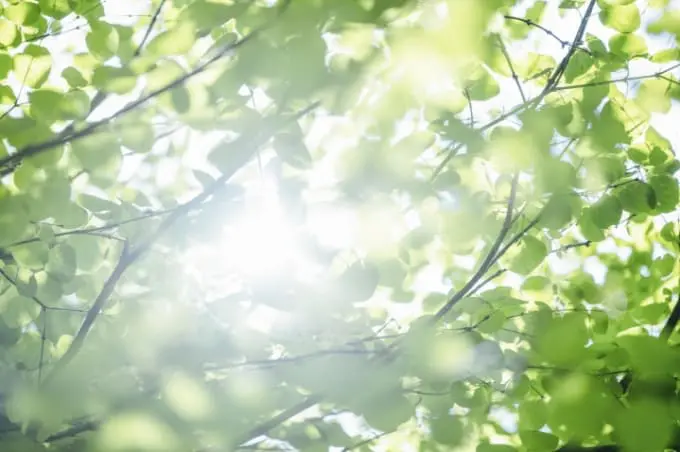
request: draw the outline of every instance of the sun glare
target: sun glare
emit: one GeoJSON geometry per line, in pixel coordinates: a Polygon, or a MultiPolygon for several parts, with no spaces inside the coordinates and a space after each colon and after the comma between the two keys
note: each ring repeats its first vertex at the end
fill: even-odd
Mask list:
{"type": "Polygon", "coordinates": [[[263,189],[248,195],[253,199],[245,202],[250,204],[246,211],[239,219],[232,223],[227,223],[217,246],[224,252],[225,266],[233,266],[248,275],[265,275],[280,271],[293,261],[299,259],[294,227],[290,223],[277,198],[274,189],[267,184],[263,184],[263,189]]]}
{"type": "Polygon", "coordinates": [[[302,280],[312,280],[321,269],[308,254],[300,237],[299,228],[290,218],[278,198],[275,182],[264,178],[246,188],[245,201],[246,209],[235,218],[223,217],[224,225],[219,236],[192,247],[187,253],[186,257],[193,272],[204,276],[208,274],[226,282],[232,278],[261,280],[275,279],[281,275],[302,280]]]}

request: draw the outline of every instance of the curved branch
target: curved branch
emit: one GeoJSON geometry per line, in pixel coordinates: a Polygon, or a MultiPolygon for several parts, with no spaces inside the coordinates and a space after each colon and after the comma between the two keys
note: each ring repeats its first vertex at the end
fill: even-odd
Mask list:
{"type": "MultiPolygon", "coordinates": [[[[129,103],[111,115],[105,118],[87,125],[83,128],[68,134],[59,134],[56,138],[37,144],[28,146],[11,155],[0,159],[0,167],[4,167],[3,175],[12,173],[23,159],[45,152],[59,146],[79,140],[89,136],[103,126],[135,110],[150,100],[159,96],[177,87],[206,70],[213,64],[229,54],[233,50],[237,49],[258,36],[274,24],[275,19],[250,33],[242,38],[228,45],[194,69],[138,99],[129,103]]],[[[281,9],[277,19],[286,10],[291,1],[287,0],[281,9]]]]}

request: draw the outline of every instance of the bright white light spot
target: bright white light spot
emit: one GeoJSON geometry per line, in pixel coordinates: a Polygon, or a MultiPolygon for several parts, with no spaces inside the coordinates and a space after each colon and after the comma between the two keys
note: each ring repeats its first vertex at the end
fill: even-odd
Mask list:
{"type": "Polygon", "coordinates": [[[345,248],[351,247],[355,239],[358,225],[356,215],[351,209],[344,207],[323,205],[309,210],[307,223],[321,246],[345,248]]]}
{"type": "Polygon", "coordinates": [[[321,269],[303,250],[303,244],[299,238],[298,229],[289,219],[283,207],[279,202],[275,184],[271,181],[264,180],[246,188],[244,213],[235,219],[225,218],[225,225],[221,236],[215,240],[196,246],[188,252],[189,268],[194,267],[201,273],[207,266],[212,274],[237,275],[243,278],[262,280],[272,279],[278,275],[306,280],[312,280],[321,269]]]}
{"type": "Polygon", "coordinates": [[[266,334],[270,333],[277,322],[283,318],[282,313],[265,305],[259,305],[249,314],[246,321],[246,325],[253,330],[266,334]]]}
{"type": "Polygon", "coordinates": [[[593,278],[596,284],[600,285],[604,284],[608,268],[596,256],[592,256],[585,259],[583,266],[584,271],[590,274],[593,278]]]}

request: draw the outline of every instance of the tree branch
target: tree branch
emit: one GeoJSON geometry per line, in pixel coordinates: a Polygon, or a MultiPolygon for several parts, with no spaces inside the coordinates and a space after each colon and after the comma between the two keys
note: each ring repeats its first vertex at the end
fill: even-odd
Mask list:
{"type": "Polygon", "coordinates": [[[231,51],[237,49],[258,36],[276,21],[292,2],[288,0],[284,4],[276,18],[268,24],[254,30],[242,38],[226,46],[210,58],[192,70],[161,87],[129,103],[106,118],[91,123],[79,130],[66,135],[60,134],[55,138],[38,144],[28,146],[15,153],[0,159],[0,167],[7,168],[3,173],[10,174],[23,159],[42,153],[64,144],[71,143],[89,136],[102,126],[106,125],[130,112],[135,110],[150,100],[181,85],[190,79],[203,72],[216,62],[224,57],[231,51]]]}
{"type": "MultiPolygon", "coordinates": [[[[262,143],[267,141],[282,126],[289,121],[284,121],[264,133],[256,128],[256,137],[242,137],[237,140],[244,140],[239,153],[234,153],[230,168],[225,169],[222,175],[203,191],[187,202],[171,212],[147,240],[135,248],[130,249],[125,241],[124,246],[118,263],[104,285],[87,314],[81,326],[69,348],[45,379],[46,383],[57,375],[75,356],[80,350],[86,337],[103,307],[111,296],[116,285],[129,266],[139,259],[164,232],[186,213],[209,197],[225,184],[228,179],[249,161],[259,148],[262,143]]],[[[319,106],[320,103],[316,102],[293,116],[292,120],[297,120],[319,106]]]]}
{"type": "Polygon", "coordinates": [[[158,19],[166,1],[167,0],[161,0],[152,17],[148,27],[147,27],[144,35],[140,43],[135,51],[133,55],[136,57],[139,56],[150,35],[151,32],[158,19]]]}
{"type": "Polygon", "coordinates": [[[266,435],[269,431],[285,422],[296,415],[317,404],[322,398],[318,396],[311,396],[292,406],[276,415],[242,435],[228,447],[229,451],[237,450],[243,445],[262,435],[266,435]]]}
{"type": "Polygon", "coordinates": [[[565,56],[561,61],[551,76],[550,76],[542,93],[541,99],[554,90],[564,73],[579,44],[583,39],[589,19],[595,6],[596,0],[590,0],[582,20],[572,42],[572,43],[565,56]]]}
{"type": "MultiPolygon", "coordinates": [[[[549,29],[529,19],[519,17],[510,15],[504,15],[503,17],[508,20],[518,21],[523,23],[528,26],[537,28],[552,37],[560,43],[563,48],[571,44],[566,40],[562,39],[549,29]]],[[[590,54],[589,50],[579,47],[577,47],[578,50],[583,51],[590,54]]]]}
{"type": "Polygon", "coordinates": [[[680,85],[680,82],[667,77],[664,75],[680,67],[680,62],[673,65],[659,71],[649,74],[634,76],[623,77],[616,79],[592,82],[580,84],[556,86],[552,91],[559,91],[582,88],[587,88],[613,84],[616,83],[624,83],[634,81],[639,81],[652,78],[659,78],[667,81],[671,84],[680,85]]]}
{"type": "Polygon", "coordinates": [[[514,208],[517,192],[519,173],[516,173],[513,178],[510,196],[508,200],[506,213],[502,227],[495,241],[491,247],[477,270],[464,286],[451,297],[433,316],[433,323],[437,322],[445,315],[481,280],[491,266],[502,255],[497,252],[510,229],[512,221],[514,208]]]}
{"type": "MultiPolygon", "coordinates": [[[[513,116],[531,108],[535,108],[549,93],[554,91],[578,45],[582,41],[589,18],[591,16],[596,0],[590,0],[585,14],[582,20],[568,52],[555,70],[550,76],[546,85],[540,94],[529,100],[515,107],[508,112],[497,117],[475,131],[481,133],[513,116]]],[[[465,144],[459,143],[446,149],[447,155],[435,169],[431,178],[432,181],[441,173],[448,163],[465,144]]]]}
{"type": "Polygon", "coordinates": [[[660,338],[665,341],[668,341],[680,320],[680,289],[677,296],[677,300],[673,308],[669,317],[664,325],[660,334],[660,338]]]}
{"type": "Polygon", "coordinates": [[[44,379],[45,384],[55,378],[74,358],[83,346],[85,338],[91,329],[96,319],[113,292],[115,287],[127,268],[134,260],[130,254],[129,249],[128,242],[124,242],[120,257],[116,266],[103,286],[96,298],[91,308],[88,310],[84,320],[69,347],[60,360],[58,360],[52,370],[44,379]]]}

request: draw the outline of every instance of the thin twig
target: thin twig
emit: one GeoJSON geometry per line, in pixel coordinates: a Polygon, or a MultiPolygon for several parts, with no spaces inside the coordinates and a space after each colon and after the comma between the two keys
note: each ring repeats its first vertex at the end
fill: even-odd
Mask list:
{"type": "Polygon", "coordinates": [[[147,41],[154,26],[158,19],[166,0],[161,0],[152,17],[149,25],[146,29],[145,33],[141,41],[135,51],[134,54],[135,57],[139,56],[143,48],[147,41]]]}
{"type": "MultiPolygon", "coordinates": [[[[108,234],[103,234],[103,231],[114,229],[127,224],[140,221],[159,216],[166,215],[170,213],[178,207],[169,209],[149,212],[136,217],[111,223],[101,226],[78,229],[60,232],[54,234],[54,237],[63,237],[73,235],[90,235],[97,236],[120,241],[124,239],[108,234]]],[[[15,247],[40,241],[43,240],[39,237],[33,237],[5,245],[5,248],[15,247]]]]}
{"type": "Polygon", "coordinates": [[[667,77],[664,75],[680,67],[680,63],[675,64],[662,70],[649,74],[634,76],[628,76],[615,79],[599,81],[572,85],[568,85],[556,86],[552,91],[558,91],[582,88],[588,88],[617,83],[624,83],[633,81],[637,81],[654,78],[660,78],[667,81],[672,84],[676,84],[680,85],[680,82],[667,77]]]}
{"type": "Polygon", "coordinates": [[[517,87],[523,102],[526,103],[527,100],[520,81],[518,76],[515,70],[511,59],[506,46],[499,34],[497,38],[503,54],[509,69],[512,77],[517,87]]]}
{"type": "Polygon", "coordinates": [[[395,430],[392,431],[382,432],[376,435],[358,442],[350,446],[344,447],[341,452],[348,452],[360,448],[369,444],[381,438],[391,434],[395,432],[395,430]]]}
{"type": "MultiPolygon", "coordinates": [[[[11,284],[19,291],[16,280],[13,279],[4,269],[0,268],[0,275],[1,275],[11,284]]],[[[30,298],[43,309],[48,309],[48,306],[40,300],[34,295],[31,295],[30,298]]]]}
{"type": "Polygon", "coordinates": [[[488,270],[488,269],[500,256],[497,252],[510,228],[513,217],[514,205],[516,199],[519,176],[518,172],[513,178],[512,185],[507,207],[505,218],[499,234],[481,263],[478,269],[463,287],[458,291],[434,314],[432,321],[437,322],[453,308],[457,302],[464,298],[471,289],[475,286],[488,270]]]}
{"type": "MultiPolygon", "coordinates": [[[[255,129],[256,137],[242,137],[243,146],[239,146],[241,152],[233,155],[231,162],[231,168],[224,169],[222,176],[216,180],[203,191],[187,202],[179,206],[168,215],[149,238],[134,248],[130,248],[128,242],[124,242],[122,252],[117,264],[102,288],[91,307],[88,311],[82,324],[75,336],[70,346],[62,357],[55,365],[51,373],[46,377],[45,382],[50,381],[63,370],[68,363],[77,355],[83,345],[84,341],[100,312],[111,296],[118,282],[126,270],[145,253],[160,236],[185,214],[190,211],[197,205],[203,202],[224,185],[228,179],[249,161],[261,144],[269,139],[279,129],[275,128],[265,131],[255,129]]],[[[297,120],[319,106],[319,102],[315,103],[296,114],[290,119],[297,120]]],[[[279,123],[280,127],[288,122],[279,123]]]]}
{"type": "Polygon", "coordinates": [[[551,255],[553,253],[558,253],[566,251],[572,249],[582,247],[587,247],[589,246],[593,243],[587,239],[586,241],[568,244],[555,249],[550,251],[551,255]]]}
{"type": "Polygon", "coordinates": [[[45,344],[47,339],[46,335],[47,327],[47,308],[41,308],[42,317],[43,323],[42,321],[41,336],[41,343],[39,356],[38,371],[38,385],[41,385],[44,358],[45,344]]]}
{"type": "MultiPolygon", "coordinates": [[[[562,39],[553,32],[547,28],[529,19],[519,17],[510,15],[504,15],[504,18],[508,20],[518,21],[523,23],[528,26],[534,27],[544,32],[559,42],[562,47],[565,47],[571,44],[566,40],[562,39]]],[[[586,53],[591,54],[590,50],[578,46],[577,49],[586,53]]]]}
{"type": "Polygon", "coordinates": [[[120,257],[116,266],[103,286],[96,298],[92,306],[87,312],[82,324],[64,355],[57,361],[52,370],[46,377],[44,383],[47,383],[56,377],[74,358],[83,346],[86,337],[93,325],[96,319],[113,292],[119,280],[131,262],[128,243],[124,242],[120,257]]]}
{"type": "Polygon", "coordinates": [[[271,430],[285,422],[289,419],[310,408],[317,404],[321,399],[317,396],[311,396],[305,399],[272,417],[263,423],[258,425],[236,439],[227,450],[236,450],[246,443],[253,439],[266,434],[271,430]]]}
{"type": "Polygon", "coordinates": [[[677,325],[680,320],[680,291],[677,296],[677,300],[673,308],[669,317],[664,325],[660,334],[661,340],[667,341],[670,337],[675,329],[677,325]]]}
{"type": "MultiPolygon", "coordinates": [[[[566,68],[575,51],[576,46],[582,41],[585,30],[588,20],[592,13],[596,0],[590,0],[584,17],[573,40],[573,43],[567,54],[561,61],[557,68],[553,72],[541,93],[533,98],[515,107],[508,112],[492,120],[477,130],[480,134],[485,131],[513,116],[531,108],[535,108],[549,93],[554,91],[566,68]]],[[[459,143],[446,149],[447,155],[443,160],[435,169],[431,178],[432,181],[441,173],[448,163],[465,144],[459,143]]]]}
{"type": "Polygon", "coordinates": [[[583,39],[589,19],[595,6],[596,0],[590,0],[583,18],[580,23],[577,31],[573,39],[572,44],[564,58],[560,62],[558,66],[549,78],[537,104],[548,94],[553,91],[559,82],[574,54],[577,46],[583,39]]]}
{"type": "MultiPolygon", "coordinates": [[[[210,66],[238,48],[253,40],[263,32],[274,24],[273,20],[240,39],[226,46],[210,58],[192,70],[180,76],[161,87],[131,102],[105,118],[91,123],[79,130],[66,135],[59,135],[55,138],[38,144],[28,146],[15,153],[0,159],[0,167],[8,167],[9,173],[21,161],[26,158],[47,151],[64,144],[71,143],[89,136],[101,127],[135,110],[147,102],[181,85],[190,79],[207,70],[210,66]]],[[[281,9],[277,17],[278,19],[292,1],[288,0],[281,9]]]]}

